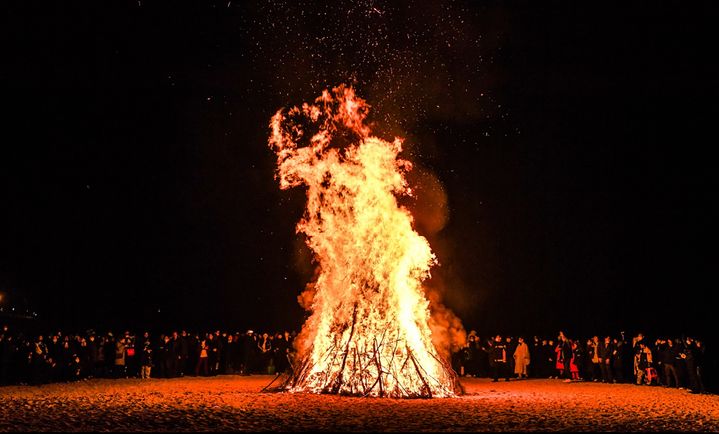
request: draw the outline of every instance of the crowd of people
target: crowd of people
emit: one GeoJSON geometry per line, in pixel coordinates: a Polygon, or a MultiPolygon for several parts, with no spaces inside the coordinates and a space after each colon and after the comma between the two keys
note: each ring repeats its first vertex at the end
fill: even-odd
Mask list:
{"type": "Polygon", "coordinates": [[[111,332],[104,334],[97,334],[92,331],[80,334],[65,334],[57,332],[47,336],[42,335],[30,336],[14,332],[4,325],[0,333],[0,385],[17,384],[42,384],[51,382],[79,380],[89,378],[169,378],[185,376],[212,376],[222,374],[272,374],[289,370],[295,332],[256,333],[252,330],[234,333],[216,331],[204,333],[189,333],[184,330],[153,336],[147,331],[137,336],[129,331],[116,335],[111,332]]]}
{"type": "MultiPolygon", "coordinates": [[[[271,374],[287,372],[292,369],[296,332],[256,333],[252,330],[232,333],[218,330],[204,333],[192,333],[182,330],[154,336],[147,332],[137,336],[129,331],[116,335],[111,332],[100,334],[90,331],[80,334],[54,333],[48,336],[32,336],[14,332],[6,325],[0,331],[0,385],[17,384],[40,384],[89,378],[169,378],[187,376],[211,376],[223,374],[271,374]]],[[[570,339],[561,331],[556,339],[534,337],[526,342],[523,337],[497,336],[483,338],[473,331],[468,334],[466,344],[452,352],[452,366],[460,376],[489,377],[492,381],[533,378],[563,379],[567,381],[591,381],[609,383],[633,383],[639,385],[658,385],[687,389],[694,393],[705,392],[704,371],[704,346],[702,341],[690,337],[676,338],[660,338],[650,343],[641,333],[628,342],[625,337],[595,336],[586,340],[570,339]]]]}
{"type": "Polygon", "coordinates": [[[461,376],[492,377],[493,381],[531,378],[555,378],[567,381],[589,381],[609,383],[633,383],[639,385],[657,385],[687,389],[693,393],[706,393],[704,374],[705,347],[702,341],[691,337],[675,338],[659,338],[650,343],[641,332],[629,342],[624,337],[594,336],[586,340],[568,338],[562,331],[555,340],[533,336],[528,342],[522,337],[504,337],[500,335],[483,339],[473,331],[468,336],[466,344],[452,354],[452,366],[461,376]]]}

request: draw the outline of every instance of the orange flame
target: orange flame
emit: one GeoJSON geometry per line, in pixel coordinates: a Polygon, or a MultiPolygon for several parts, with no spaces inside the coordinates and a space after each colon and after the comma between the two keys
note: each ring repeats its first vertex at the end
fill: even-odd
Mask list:
{"type": "Polygon", "coordinates": [[[299,363],[286,387],[292,391],[399,397],[453,397],[459,390],[456,375],[434,347],[429,322],[429,304],[421,284],[430,274],[430,267],[437,262],[428,242],[413,229],[413,217],[407,209],[398,205],[395,195],[412,195],[403,174],[412,169],[411,162],[398,158],[403,142],[398,138],[391,142],[372,136],[370,128],[365,123],[369,107],[351,88],[343,85],[325,92],[314,103],[292,108],[285,113],[281,109],[272,117],[269,144],[278,159],[278,178],[282,189],[303,185],[307,187],[307,209],[296,230],[303,233],[318,263],[318,276],[301,299],[311,312],[297,342],[299,363]]]}

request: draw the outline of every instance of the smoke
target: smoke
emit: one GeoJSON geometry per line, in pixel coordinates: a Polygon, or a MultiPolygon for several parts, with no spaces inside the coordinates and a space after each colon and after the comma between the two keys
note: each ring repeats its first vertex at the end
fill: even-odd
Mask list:
{"type": "Polygon", "coordinates": [[[414,225],[419,232],[429,239],[433,249],[438,254],[439,266],[432,270],[432,278],[423,286],[429,302],[430,316],[430,328],[432,332],[432,340],[437,350],[443,357],[448,358],[450,354],[465,345],[467,333],[459,317],[455,315],[453,311],[444,305],[444,297],[449,292],[454,293],[462,291],[463,287],[457,278],[448,279],[448,267],[443,266],[449,255],[441,236],[441,232],[448,222],[450,217],[448,198],[444,187],[438,176],[429,169],[417,163],[413,163],[413,169],[407,175],[407,180],[413,191],[412,198],[404,199],[400,202],[409,209],[414,219],[414,225]],[[452,281],[451,285],[446,282],[452,281]]]}
{"type": "Polygon", "coordinates": [[[449,309],[442,304],[440,291],[435,288],[429,287],[425,287],[426,294],[429,301],[430,316],[429,325],[432,335],[432,341],[436,349],[441,356],[448,360],[452,352],[455,352],[466,344],[467,333],[460,319],[449,309]]]}
{"type": "Polygon", "coordinates": [[[445,226],[449,218],[449,211],[447,195],[443,185],[437,176],[430,170],[414,162],[413,167],[411,171],[407,173],[406,178],[413,191],[412,197],[408,199],[404,198],[401,203],[408,208],[414,218],[414,222],[416,229],[427,237],[431,237],[440,232],[445,226]]]}
{"type": "MultiPolygon", "coordinates": [[[[297,352],[296,357],[298,360],[304,358],[307,354],[311,346],[312,340],[311,341],[312,331],[309,322],[305,321],[301,330],[294,340],[293,345],[297,352]]],[[[308,312],[311,312],[316,293],[315,278],[312,281],[306,284],[305,289],[297,298],[298,302],[303,309],[308,312]]],[[[316,274],[320,274],[317,271],[316,274]]]]}
{"type": "Polygon", "coordinates": [[[307,245],[305,237],[302,234],[293,239],[293,266],[299,275],[302,281],[306,281],[315,280],[317,276],[317,270],[314,261],[313,254],[307,245]]]}

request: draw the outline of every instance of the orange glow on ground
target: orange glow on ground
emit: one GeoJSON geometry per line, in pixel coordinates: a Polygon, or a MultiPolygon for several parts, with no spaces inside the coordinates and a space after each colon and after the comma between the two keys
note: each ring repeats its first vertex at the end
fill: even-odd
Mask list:
{"type": "Polygon", "coordinates": [[[693,395],[681,390],[625,384],[564,383],[560,380],[529,380],[493,383],[486,379],[462,378],[467,394],[456,398],[407,400],[401,399],[340,397],[327,394],[259,393],[274,377],[268,376],[220,376],[208,378],[187,378],[140,380],[91,380],[74,383],[45,385],[37,387],[21,386],[0,387],[0,431],[179,431],[293,431],[423,431],[522,431],[541,430],[620,431],[719,431],[719,395],[693,395]]]}

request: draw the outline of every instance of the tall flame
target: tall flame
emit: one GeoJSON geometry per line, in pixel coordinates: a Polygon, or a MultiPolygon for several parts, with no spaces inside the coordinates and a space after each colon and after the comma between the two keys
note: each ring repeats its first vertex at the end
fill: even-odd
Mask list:
{"type": "Polygon", "coordinates": [[[456,375],[434,347],[429,326],[429,304],[421,284],[430,274],[430,267],[437,262],[428,242],[413,229],[413,217],[407,209],[398,205],[396,195],[412,195],[404,174],[412,168],[411,163],[397,157],[403,147],[400,138],[390,142],[374,136],[365,122],[369,107],[351,88],[343,85],[326,91],[313,103],[278,112],[272,117],[269,144],[278,157],[278,178],[282,189],[304,185],[307,189],[307,209],[296,230],[304,234],[318,264],[317,279],[311,284],[313,297],[306,302],[311,313],[297,341],[299,363],[286,386],[291,391],[398,397],[453,397],[459,390],[456,375]]]}

